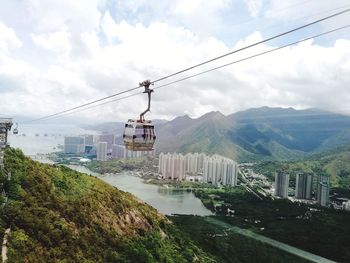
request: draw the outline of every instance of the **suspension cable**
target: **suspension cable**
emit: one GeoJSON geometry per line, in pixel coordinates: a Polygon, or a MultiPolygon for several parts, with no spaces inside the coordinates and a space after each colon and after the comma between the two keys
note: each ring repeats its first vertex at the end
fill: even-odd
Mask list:
{"type": "MultiPolygon", "coordinates": [[[[344,26],[333,29],[322,33],[305,38],[297,41],[292,42],[276,48],[255,54],[244,58],[227,63],[207,70],[181,78],[171,82],[153,88],[154,90],[166,87],[186,80],[205,74],[219,69],[251,59],[267,54],[283,49],[290,46],[298,44],[303,42],[329,34],[348,28],[350,28],[350,24],[344,26]]],[[[102,106],[111,103],[129,98],[138,95],[143,94],[143,92],[140,92],[132,94],[126,96],[115,99],[85,108],[75,110],[75,111],[68,112],[64,114],[56,116],[54,117],[60,117],[65,115],[72,114],[83,111],[102,106]]]]}
{"type": "MultiPolygon", "coordinates": [[[[318,23],[346,13],[350,11],[350,8],[346,9],[328,16],[314,21],[306,24],[284,32],[273,36],[268,38],[235,50],[200,63],[184,69],[155,80],[150,82],[153,84],[172,77],[185,72],[204,65],[220,59],[239,52],[253,47],[278,38],[297,31],[310,26],[318,23]]],[[[48,115],[38,118],[22,122],[21,124],[25,123],[29,123],[50,118],[70,112],[102,101],[133,91],[142,87],[140,84],[139,86],[126,90],[104,97],[96,100],[79,105],[75,107],[71,108],[52,114],[48,115]]],[[[184,78],[187,79],[188,77],[184,78]]]]}
{"type": "Polygon", "coordinates": [[[291,33],[302,29],[318,23],[329,19],[340,15],[350,11],[350,9],[346,9],[344,10],[331,15],[314,21],[309,23],[290,30],[276,35],[263,40],[246,46],[216,57],[211,59],[192,66],[174,73],[168,75],[164,77],[158,79],[154,81],[151,83],[155,83],[185,72],[187,71],[214,61],[225,57],[236,53],[247,49],[258,45],[286,35],[291,33]]]}

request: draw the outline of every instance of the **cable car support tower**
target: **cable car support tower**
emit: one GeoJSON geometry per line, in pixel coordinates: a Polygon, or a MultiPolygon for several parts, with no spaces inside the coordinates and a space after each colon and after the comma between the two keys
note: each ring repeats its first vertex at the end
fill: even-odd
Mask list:
{"type": "Polygon", "coordinates": [[[12,118],[0,118],[0,149],[6,148],[7,144],[8,133],[11,129],[13,124],[12,122],[12,118]]]}
{"type": "MultiPolygon", "coordinates": [[[[13,124],[12,122],[12,118],[0,118],[0,172],[7,177],[7,181],[11,179],[11,173],[6,171],[5,167],[4,166],[4,151],[5,149],[8,145],[7,139],[8,137],[8,133],[11,129],[13,124]]],[[[4,188],[3,182],[0,183],[0,188],[1,194],[4,200],[2,204],[2,208],[6,205],[7,201],[8,198],[4,188]]]]}

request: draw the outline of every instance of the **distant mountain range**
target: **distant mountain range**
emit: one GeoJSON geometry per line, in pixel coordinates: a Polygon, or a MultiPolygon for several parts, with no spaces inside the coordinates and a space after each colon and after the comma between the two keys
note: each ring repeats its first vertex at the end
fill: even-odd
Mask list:
{"type": "MultiPolygon", "coordinates": [[[[155,121],[157,139],[156,148],[158,152],[195,152],[216,153],[243,161],[262,159],[286,160],[298,158],[306,155],[320,152],[350,143],[350,116],[333,113],[316,109],[298,110],[291,108],[279,108],[261,107],[239,112],[226,116],[219,112],[210,112],[196,119],[192,119],[187,115],[176,118],[170,121],[159,120],[155,121]]],[[[107,123],[99,126],[98,130],[102,132],[114,132],[121,135],[124,127],[124,123],[107,123]]],[[[96,128],[89,126],[90,129],[96,128]]]]}

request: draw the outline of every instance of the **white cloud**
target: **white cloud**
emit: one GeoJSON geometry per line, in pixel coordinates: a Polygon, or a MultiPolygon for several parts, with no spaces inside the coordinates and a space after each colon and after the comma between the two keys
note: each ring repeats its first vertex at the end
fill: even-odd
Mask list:
{"type": "Polygon", "coordinates": [[[116,17],[118,22],[125,20],[133,24],[140,23],[146,25],[157,22],[162,22],[166,21],[169,24],[180,27],[183,27],[193,32],[197,35],[205,37],[211,36],[221,30],[221,26],[227,17],[223,17],[223,13],[229,9],[233,5],[234,1],[232,0],[218,0],[214,1],[198,0],[193,0],[189,1],[183,0],[164,1],[150,0],[135,0],[129,1],[113,0],[109,3],[114,7],[113,17],[116,17]]]}
{"type": "Polygon", "coordinates": [[[257,17],[259,14],[263,6],[263,0],[245,0],[245,2],[247,6],[251,16],[253,17],[257,17]]]}
{"type": "MultiPolygon", "coordinates": [[[[40,1],[32,5],[28,3],[28,10],[34,10],[29,17],[28,28],[16,27],[12,29],[0,23],[0,38],[6,46],[0,49],[0,93],[7,103],[0,105],[0,111],[16,115],[46,115],[137,86],[139,82],[147,78],[155,79],[262,39],[263,33],[251,28],[251,33],[232,44],[211,34],[212,30],[205,27],[213,21],[219,27],[222,21],[221,12],[232,3],[228,1],[201,1],[187,2],[178,0],[174,2],[166,2],[166,6],[176,7],[170,10],[164,9],[164,14],[170,14],[169,21],[162,15],[146,22],[125,19],[117,20],[113,10],[101,11],[100,7],[103,3],[96,1],[89,2],[86,7],[81,2],[64,4],[40,1]],[[207,33],[198,34],[195,24],[207,33]],[[181,25],[174,21],[175,18],[186,21],[181,25]],[[44,25],[51,15],[53,19],[44,25]],[[35,17],[43,13],[44,17],[35,17]]],[[[267,105],[272,106],[316,107],[333,110],[350,112],[348,104],[350,92],[347,88],[350,79],[350,40],[345,39],[347,31],[343,31],[330,45],[326,46],[310,41],[258,58],[244,62],[157,90],[153,95],[151,118],[169,118],[187,113],[195,118],[211,110],[219,110],[226,114],[247,108],[267,105]]],[[[131,117],[136,117],[146,106],[146,96],[137,96],[77,114],[96,120],[124,120],[131,117]]],[[[276,47],[270,44],[264,44],[228,57],[159,84],[163,83],[276,47]]],[[[133,1],[128,8],[137,13],[148,4],[144,1],[133,1]]]]}
{"type": "Polygon", "coordinates": [[[62,53],[70,52],[71,48],[70,41],[70,34],[71,33],[67,32],[67,29],[66,25],[60,30],[52,33],[46,34],[32,34],[32,39],[35,44],[46,49],[50,50],[55,52],[62,53]]]}
{"type": "Polygon", "coordinates": [[[64,25],[69,26],[73,32],[77,32],[89,29],[94,29],[98,25],[100,17],[99,7],[104,4],[102,1],[96,0],[77,0],[73,1],[67,0],[63,0],[59,1],[51,0],[40,1],[36,0],[23,1],[27,3],[27,18],[35,32],[49,32],[56,31],[64,25]]]}
{"type": "Polygon", "coordinates": [[[19,48],[22,46],[22,42],[21,41],[17,36],[15,32],[12,28],[8,27],[3,23],[0,20],[0,51],[8,53],[9,52],[9,48],[19,48]]]}
{"type": "MultiPolygon", "coordinates": [[[[287,21],[292,21],[296,19],[299,23],[301,19],[302,20],[313,20],[333,14],[339,12],[344,9],[349,8],[349,0],[325,1],[317,1],[309,0],[305,1],[287,0],[282,1],[276,0],[271,0],[265,12],[265,17],[270,19],[274,19],[286,22],[287,21]]],[[[344,22],[350,17],[349,14],[345,14],[339,17],[329,20],[322,23],[324,26],[328,24],[333,24],[340,19],[344,22]]]]}
{"type": "Polygon", "coordinates": [[[175,21],[180,19],[182,25],[201,36],[207,37],[215,33],[215,31],[219,30],[220,26],[223,20],[222,13],[233,2],[230,0],[218,0],[214,1],[198,0],[189,1],[183,0],[175,1],[174,6],[171,13],[175,21]]]}

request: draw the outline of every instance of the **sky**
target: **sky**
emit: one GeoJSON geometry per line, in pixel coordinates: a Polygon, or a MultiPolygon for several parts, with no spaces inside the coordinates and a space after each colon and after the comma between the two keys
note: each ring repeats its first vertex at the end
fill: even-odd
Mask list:
{"type": "MultiPolygon", "coordinates": [[[[0,116],[13,117],[17,120],[37,118],[51,114],[138,86],[139,82],[147,79],[154,80],[207,60],[350,7],[348,0],[188,0],[157,1],[153,0],[59,0],[0,0],[0,116]]],[[[213,110],[228,114],[254,107],[268,106],[272,107],[317,108],[350,115],[350,28],[329,35],[307,41],[270,54],[249,60],[158,89],[152,95],[151,113],[145,116],[154,119],[169,119],[186,114],[195,118],[213,110]]],[[[289,35],[257,46],[213,62],[155,84],[153,88],[221,65],[338,27],[350,24],[350,12],[289,35]]],[[[130,118],[136,118],[146,107],[146,94],[139,95],[55,119],[60,122],[68,119],[92,122],[113,121],[124,121],[130,118]]]]}

